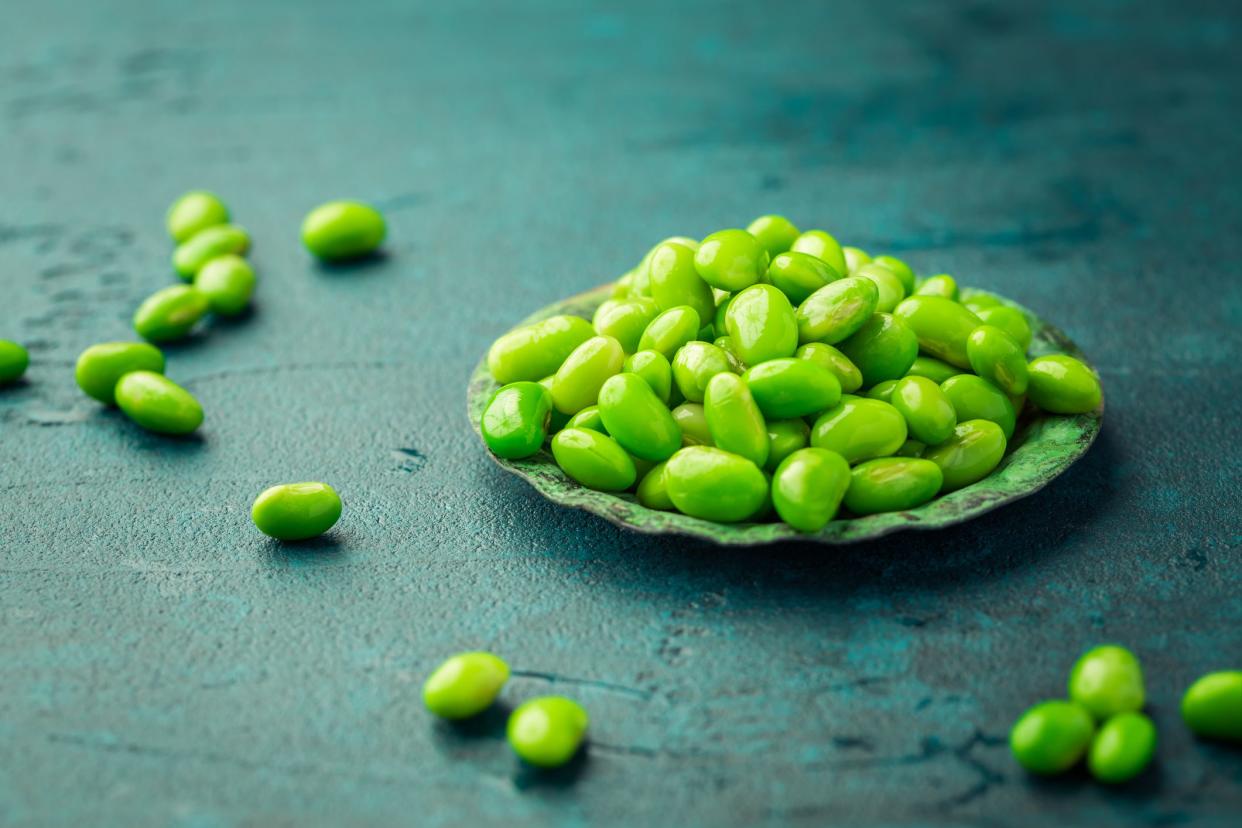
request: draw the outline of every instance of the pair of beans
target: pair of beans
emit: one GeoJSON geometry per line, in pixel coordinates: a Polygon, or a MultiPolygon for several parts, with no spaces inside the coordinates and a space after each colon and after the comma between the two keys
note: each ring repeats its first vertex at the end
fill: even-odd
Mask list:
{"type": "MultiPolygon", "coordinates": [[[[506,729],[508,741],[515,753],[524,761],[537,767],[552,768],[566,764],[581,748],[589,723],[588,714],[576,701],[560,696],[542,696],[525,701],[510,713],[506,729]]],[[[442,718],[458,721],[479,715],[493,704],[510,675],[510,669],[502,659],[488,652],[465,652],[450,657],[431,674],[423,686],[423,701],[428,711],[442,718]]]]}

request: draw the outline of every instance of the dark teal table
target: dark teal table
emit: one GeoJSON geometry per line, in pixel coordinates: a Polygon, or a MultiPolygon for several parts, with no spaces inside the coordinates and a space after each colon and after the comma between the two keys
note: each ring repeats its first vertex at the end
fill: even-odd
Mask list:
{"type": "Polygon", "coordinates": [[[1239,443],[1242,222],[1242,18],[1231,2],[887,3],[579,3],[23,1],[6,7],[0,48],[0,335],[26,342],[34,360],[26,383],[0,393],[0,825],[110,826],[509,825],[1231,825],[1242,809],[1242,752],[1192,740],[1176,714],[1180,691],[1204,671],[1242,666],[1239,443]],[[593,517],[554,508],[489,462],[464,418],[465,379],[491,339],[536,307],[617,276],[663,235],[701,235],[776,210],[853,242],[1012,296],[1062,325],[1100,366],[1109,405],[1103,435],[1086,458],[1042,493],[959,529],[848,548],[722,549],[625,533],[593,517]],[[198,394],[208,413],[200,440],[171,441],[146,434],[76,392],[72,361],[89,343],[130,336],[127,319],[143,296],[172,282],[162,211],[189,187],[217,189],[253,234],[261,284],[254,313],[169,350],[169,374],[198,394]],[[1010,723],[1029,703],[1063,693],[1066,670],[1084,648],[1119,641],[1142,655],[1161,743],[1157,765],[1132,785],[1111,791],[1080,776],[1037,782],[1017,770],[1003,743],[1010,723]],[[517,668],[507,700],[553,691],[578,697],[593,715],[589,758],[550,776],[520,771],[502,739],[502,714],[458,730],[431,722],[418,701],[423,676],[449,652],[493,648],[517,668]],[[374,200],[392,221],[387,259],[356,268],[318,268],[298,246],[297,227],[308,208],[335,196],[374,200]],[[248,522],[250,500],[274,481],[330,480],[346,500],[345,518],[326,540],[293,548],[267,541],[248,522]]]}

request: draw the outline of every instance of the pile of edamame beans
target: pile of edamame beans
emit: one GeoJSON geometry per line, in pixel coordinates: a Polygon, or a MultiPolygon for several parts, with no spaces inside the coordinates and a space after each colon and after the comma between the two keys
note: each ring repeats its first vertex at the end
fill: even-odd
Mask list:
{"type": "Polygon", "coordinates": [[[1032,333],[1023,313],[984,293],[962,300],[953,277],[942,274],[920,279],[903,260],[842,246],[822,229],[802,232],[784,217],[768,214],[742,229],[716,231],[701,241],[679,236],[663,240],[621,279],[591,320],[561,314],[511,331],[492,344],[486,362],[499,387],[482,413],[481,432],[492,453],[510,460],[539,453],[549,436],[552,455],[565,474],[585,487],[610,492],[634,491],[641,505],[725,523],[779,518],[798,531],[817,532],[844,508],[856,516],[910,509],[985,478],[1001,462],[1025,404],[1048,414],[1080,414],[1097,410],[1102,398],[1099,381],[1087,365],[1065,354],[1026,358],[1032,333]]]}

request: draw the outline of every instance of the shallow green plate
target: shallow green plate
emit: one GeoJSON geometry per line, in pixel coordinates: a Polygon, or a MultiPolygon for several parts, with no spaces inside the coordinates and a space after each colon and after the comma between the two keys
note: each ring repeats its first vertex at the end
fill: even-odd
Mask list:
{"type": "MultiPolygon", "coordinates": [[[[1102,407],[1089,415],[1055,416],[1030,412],[1020,420],[1007,454],[995,471],[983,480],[912,510],[835,520],[816,534],[801,534],[782,523],[720,524],[675,513],[650,510],[640,505],[632,494],[612,494],[585,489],[570,479],[556,465],[548,449],[524,460],[510,461],[492,457],[503,468],[527,480],[546,498],[565,506],[583,509],[618,525],[644,533],[688,535],[722,544],[740,545],[761,544],[793,538],[831,544],[844,544],[876,538],[901,529],[934,529],[960,523],[1035,492],[1059,475],[1087,451],[1101,428],[1102,407]]],[[[1033,332],[1031,356],[1063,352],[1087,362],[1079,348],[1061,332],[1016,303],[1001,301],[1024,312],[1033,332]]],[[[541,309],[522,322],[528,324],[559,313],[591,318],[596,308],[611,295],[612,285],[605,285],[541,309]]],[[[476,366],[470,381],[467,398],[469,420],[477,434],[485,405],[497,386],[488,372],[485,358],[476,366]]],[[[965,298],[980,291],[962,290],[965,298]]]]}

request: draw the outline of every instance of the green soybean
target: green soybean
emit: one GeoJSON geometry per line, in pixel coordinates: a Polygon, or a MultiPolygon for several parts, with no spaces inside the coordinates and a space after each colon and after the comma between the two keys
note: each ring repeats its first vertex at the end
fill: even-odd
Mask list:
{"type": "Polygon", "coordinates": [[[1001,428],[1006,440],[1012,438],[1016,425],[1016,410],[1010,399],[999,389],[990,383],[972,374],[959,374],[948,379],[941,383],[941,387],[955,409],[959,421],[980,419],[994,422],[1001,428]]]}
{"type": "Polygon", "coordinates": [[[566,315],[557,315],[531,324],[518,327],[497,339],[489,350],[487,358],[489,370],[496,382],[503,385],[518,381],[537,381],[557,371],[571,353],[582,343],[596,335],[590,323],[582,318],[566,315]]]}
{"type": "Polygon", "coordinates": [[[701,327],[699,314],[690,306],[678,306],[660,313],[647,327],[639,339],[638,350],[656,350],[671,361],[679,348],[688,342],[695,340],[701,327]]]}
{"type": "Polygon", "coordinates": [[[793,305],[798,305],[816,291],[843,276],[822,260],[808,254],[789,251],[778,255],[772,261],[767,272],[767,281],[784,293],[793,305]]]}
{"type": "Polygon", "coordinates": [[[984,307],[976,309],[968,305],[983,323],[1000,328],[1010,335],[1019,345],[1024,353],[1028,349],[1032,340],[1032,332],[1028,321],[1023,313],[1016,308],[1005,306],[984,307]]]}
{"type": "Polygon", "coordinates": [[[220,224],[207,227],[199,231],[177,246],[172,254],[172,264],[175,271],[186,281],[192,280],[199,270],[210,261],[220,256],[231,254],[244,255],[250,248],[250,238],[247,232],[239,226],[230,224],[220,224]]]}
{"type": "Polygon", "coordinates": [[[941,297],[956,302],[959,297],[959,291],[955,279],[947,274],[940,274],[923,280],[919,283],[914,291],[914,295],[941,297]]]}
{"type": "Polygon", "coordinates": [[[789,250],[799,235],[800,231],[789,219],[779,215],[764,215],[755,219],[746,229],[768,253],[773,258],[789,250]]]}
{"type": "Polygon", "coordinates": [[[891,404],[893,393],[897,386],[899,380],[893,379],[889,379],[876,384],[866,391],[864,396],[868,398],[882,401],[891,404]]]}
{"type": "Polygon", "coordinates": [[[303,482],[272,486],[261,493],[253,503],[251,514],[255,526],[264,534],[283,541],[296,541],[319,537],[335,525],[342,513],[342,501],[332,487],[322,482],[303,482]]]}
{"type": "Polygon", "coordinates": [[[711,287],[697,272],[695,263],[696,253],[692,249],[681,244],[666,242],[658,246],[651,255],[648,266],[650,289],[651,295],[661,311],[684,305],[694,308],[701,321],[712,320],[716,307],[715,298],[711,287]]]}
{"type": "Polygon", "coordinates": [[[730,303],[726,315],[726,328],[742,361],[747,365],[754,365],[772,359],[793,356],[798,345],[799,333],[794,310],[785,294],[772,285],[758,284],[747,288],[736,295],[730,303]]]}
{"type": "Polygon", "coordinates": [[[906,295],[914,293],[916,282],[915,272],[904,261],[888,255],[882,255],[874,258],[873,263],[887,268],[897,276],[903,285],[903,290],[906,295]]]}
{"type": "Polygon", "coordinates": [[[834,374],[816,362],[791,357],[770,360],[754,366],[746,371],[743,378],[764,417],[783,419],[807,416],[837,405],[841,397],[841,385],[834,374]]]}
{"type": "Polygon", "coordinates": [[[1009,735],[1010,748],[1016,760],[1029,772],[1044,775],[1058,774],[1068,770],[1080,761],[1088,749],[1094,733],[1094,723],[1089,712],[1074,702],[1055,700],[1040,703],[1029,709],[1017,720],[1009,735]]]}
{"type": "Polygon", "coordinates": [[[853,274],[863,266],[872,262],[872,257],[865,251],[859,248],[850,246],[846,246],[841,249],[845,260],[847,272],[853,274]]]}
{"type": "Polygon", "coordinates": [[[676,508],[668,494],[667,483],[665,476],[666,461],[657,464],[643,476],[636,489],[636,497],[639,503],[647,508],[662,511],[670,511],[676,508]]]}
{"type": "Polygon", "coordinates": [[[227,223],[230,217],[228,208],[215,194],[202,190],[188,191],[173,202],[166,214],[166,227],[173,240],[179,243],[185,241],[200,231],[208,227],[227,223]]]}
{"type": "Polygon", "coordinates": [[[713,287],[730,292],[740,291],[759,282],[767,270],[769,262],[769,254],[763,245],[748,232],[738,229],[727,229],[712,234],[703,239],[694,255],[694,264],[701,278],[713,287]]]}
{"type": "Polygon", "coordinates": [[[681,236],[674,236],[665,239],[650,248],[633,271],[630,292],[630,296],[650,296],[649,267],[651,258],[659,247],[664,244],[679,244],[692,250],[697,250],[699,243],[697,239],[681,236]]]}
{"type": "Polygon", "coordinates": [[[704,446],[691,446],[678,450],[666,464],[665,476],[669,497],[678,510],[690,516],[721,522],[736,522],[752,518],[762,509],[768,497],[768,481],[758,466],[746,458],[719,448],[704,446]]]}
{"type": "Polygon", "coordinates": [[[791,419],[787,420],[770,420],[766,422],[769,444],[769,454],[763,470],[770,473],[775,471],[782,461],[795,451],[807,447],[809,440],[810,428],[803,419],[791,419]]]}
{"type": "Polygon", "coordinates": [[[89,396],[105,404],[115,404],[115,385],[124,374],[139,370],[163,373],[165,366],[165,357],[159,349],[147,343],[131,342],[109,342],[90,346],[79,355],[75,367],[75,380],[81,390],[89,396]]]}
{"type": "Polygon", "coordinates": [[[736,348],[731,337],[725,335],[718,338],[712,343],[726,353],[730,361],[734,373],[742,373],[744,370],[744,365],[740,357],[736,352],[736,348]]]}
{"type": "Polygon", "coordinates": [[[812,342],[799,347],[795,353],[795,358],[808,360],[818,364],[830,371],[837,378],[843,393],[851,393],[858,390],[863,382],[861,372],[839,349],[826,343],[812,342]]]}
{"type": "Polygon", "coordinates": [[[423,704],[433,714],[449,720],[459,720],[476,716],[492,705],[510,675],[509,666],[501,659],[490,652],[464,652],[451,657],[438,666],[425,681],[422,690],[423,704]]]}
{"type": "Polygon", "coordinates": [[[602,416],[598,405],[592,405],[585,408],[570,417],[565,427],[590,429],[605,434],[609,433],[603,422],[602,416]]]}
{"type": "Polygon", "coordinates": [[[939,384],[943,383],[949,379],[962,373],[960,369],[933,357],[918,356],[907,372],[907,376],[919,376],[928,378],[939,384]]]}
{"type": "Polygon", "coordinates": [[[896,382],[890,401],[906,420],[910,435],[927,445],[936,445],[948,439],[953,433],[957,420],[957,414],[949,398],[937,383],[924,377],[908,376],[896,382]]]}
{"type": "Polygon", "coordinates": [[[1183,720],[1189,729],[1200,737],[1242,743],[1242,671],[1232,670],[1211,673],[1203,676],[1193,683],[1183,696],[1180,708],[1183,720]]]}
{"type": "Polygon", "coordinates": [[[1147,716],[1137,712],[1128,712],[1111,717],[1100,726],[1091,744],[1088,756],[1088,767],[1092,775],[1099,781],[1115,784],[1125,782],[1135,777],[1147,767],[1154,755],[1157,741],[1155,726],[1147,716]]]}
{"type": "Polygon", "coordinates": [[[904,297],[905,293],[904,287],[900,279],[890,270],[880,265],[869,264],[863,266],[852,272],[854,276],[868,279],[876,284],[878,293],[876,312],[891,312],[904,297]]]}
{"type": "Polygon", "coordinates": [[[143,301],[133,316],[133,327],[140,336],[152,342],[165,342],[185,337],[209,311],[209,304],[206,296],[194,287],[187,285],[172,285],[156,292],[143,301]]]}
{"type": "Polygon", "coordinates": [[[640,350],[628,357],[623,364],[623,371],[638,375],[648,384],[659,399],[665,403],[669,402],[672,386],[672,369],[668,359],[660,352],[653,350],[640,350]]]}
{"type": "Polygon", "coordinates": [[[848,268],[842,247],[834,237],[822,230],[808,230],[799,235],[790,248],[792,251],[809,254],[822,260],[831,266],[837,272],[843,275],[848,273],[848,268]]]}
{"type": "Polygon", "coordinates": [[[977,290],[973,290],[970,296],[960,299],[961,304],[977,314],[980,310],[988,308],[998,307],[1002,306],[1000,299],[994,295],[989,293],[977,290]]]}
{"type": "Polygon", "coordinates": [[[840,454],[820,448],[803,448],[790,453],[780,464],[772,478],[771,497],[774,508],[783,521],[796,530],[803,532],[816,532],[823,528],[836,514],[842,499],[847,493],[851,478],[849,465],[840,454]]]}
{"type": "MultiPolygon", "coordinates": [[[[550,419],[548,430],[548,434],[555,434],[568,425],[568,423],[572,416],[560,412],[553,406],[551,410],[550,419]]],[[[551,375],[540,380],[538,383],[550,393],[555,379],[555,375],[551,375]]]]}
{"type": "Polygon", "coordinates": [[[1145,695],[1142,671],[1137,658],[1127,649],[1114,645],[1104,645],[1092,649],[1083,654],[1072,667],[1068,683],[1069,697],[1081,705],[1099,720],[1121,713],[1140,710],[1144,706],[1145,695]]]}
{"type": "Polygon", "coordinates": [[[915,295],[901,302],[894,311],[894,315],[904,320],[916,335],[919,347],[927,354],[959,367],[967,369],[971,368],[967,353],[967,340],[971,332],[982,324],[978,317],[964,307],[949,299],[937,296],[915,295]]]}
{"type": "Polygon", "coordinates": [[[679,427],[666,406],[639,376],[629,373],[620,373],[608,379],[599,391],[599,413],[607,432],[630,454],[641,459],[656,462],[665,460],[681,447],[682,437],[679,427]]]}
{"type": "Polygon", "coordinates": [[[905,443],[907,436],[906,421],[893,406],[878,400],[846,396],[838,405],[826,411],[816,421],[811,432],[811,446],[837,452],[851,464],[873,458],[891,455],[905,443]]]}
{"type": "Polygon", "coordinates": [[[551,443],[552,452],[558,465],[569,477],[587,488],[604,491],[623,491],[633,486],[637,478],[637,472],[633,459],[613,437],[588,429],[566,428],[556,434],[551,443]]]}
{"type": "Polygon", "coordinates": [[[942,493],[954,491],[984,478],[998,465],[1004,454],[1006,446],[1006,439],[1000,426],[988,420],[977,419],[959,422],[950,438],[925,452],[922,457],[939,465],[944,475],[942,493]]]}
{"type": "Polygon", "coordinates": [[[837,344],[859,330],[873,315],[877,307],[879,295],[876,283],[869,279],[858,277],[846,277],[833,282],[818,290],[800,304],[795,314],[799,343],[819,342],[837,344]]]}
{"type": "Polygon", "coordinates": [[[221,315],[230,316],[240,314],[249,303],[257,281],[254,270],[246,260],[233,254],[227,254],[208,261],[198,272],[192,284],[206,297],[211,312],[221,315]]]}
{"type": "Polygon", "coordinates": [[[585,341],[573,351],[557,371],[551,389],[553,403],[558,411],[571,415],[597,402],[600,389],[607,379],[621,372],[625,357],[624,349],[615,338],[604,336],[597,336],[585,341]]]}
{"type": "Polygon", "coordinates": [[[548,390],[537,382],[521,381],[501,387],[491,397],[481,419],[481,430],[485,443],[494,454],[505,459],[519,459],[528,457],[538,452],[547,436],[552,414],[552,398],[548,390]]]}
{"type": "Polygon", "coordinates": [[[301,235],[304,246],[319,259],[332,262],[359,258],[374,253],[384,241],[387,231],[385,219],[374,207],[357,201],[339,200],[323,204],[308,213],[302,224],[301,235]]]}
{"type": "Polygon", "coordinates": [[[717,338],[727,334],[726,318],[728,306],[731,302],[734,294],[726,294],[717,303],[713,318],[713,332],[717,338]]]}
{"type": "Polygon", "coordinates": [[[913,509],[935,497],[943,481],[942,472],[936,464],[923,459],[904,457],[882,457],[863,462],[853,468],[849,485],[844,498],[845,507],[852,513],[862,516],[879,513],[913,509]]]}
{"type": "Polygon", "coordinates": [[[708,342],[694,341],[686,344],[679,349],[672,362],[672,369],[674,381],[686,400],[693,402],[702,402],[707,384],[713,376],[720,373],[733,372],[734,362],[724,350],[708,342]]]}
{"type": "Polygon", "coordinates": [[[712,440],[716,447],[744,457],[760,468],[766,463],[770,449],[765,420],[747,384],[738,376],[730,373],[720,373],[711,378],[706,391],[703,407],[712,440]]]}
{"type": "Polygon", "coordinates": [[[516,754],[527,763],[542,768],[552,768],[564,765],[577,753],[582,744],[589,722],[588,713],[577,703],[564,697],[548,696],[531,699],[514,710],[507,723],[507,740],[516,754]]]}
{"type": "Polygon", "coordinates": [[[683,403],[672,409],[672,415],[681,432],[683,446],[696,445],[714,445],[703,406],[698,403],[683,403]]]}
{"type": "Polygon", "coordinates": [[[1060,414],[1080,414],[1094,411],[1101,404],[1102,394],[1099,381],[1089,367],[1077,359],[1064,355],[1049,355],[1032,360],[1028,366],[1029,383],[1026,392],[1028,398],[1037,406],[1046,412],[1060,414]]]}
{"type": "Polygon", "coordinates": [[[916,440],[907,439],[905,443],[898,449],[894,456],[918,458],[922,456],[927,447],[926,444],[916,440]]]}
{"type": "Polygon", "coordinates": [[[644,330],[659,313],[659,308],[654,299],[646,297],[604,301],[597,309],[592,320],[592,326],[598,335],[610,336],[617,340],[627,354],[635,353],[644,330]]]}
{"type": "Polygon", "coordinates": [[[8,340],[0,340],[0,386],[14,382],[23,376],[29,364],[29,355],[27,349],[18,343],[8,340]]]}
{"type": "Polygon", "coordinates": [[[870,386],[888,379],[897,379],[903,377],[913,363],[918,354],[919,344],[914,333],[901,318],[885,313],[874,313],[853,335],[838,344],[839,349],[860,370],[864,386],[870,386]]]}
{"type": "Polygon", "coordinates": [[[997,327],[984,324],[975,329],[968,337],[967,354],[972,368],[977,375],[993,383],[1008,395],[1022,395],[1028,386],[1028,370],[1024,350],[1009,334],[997,327]]]}

